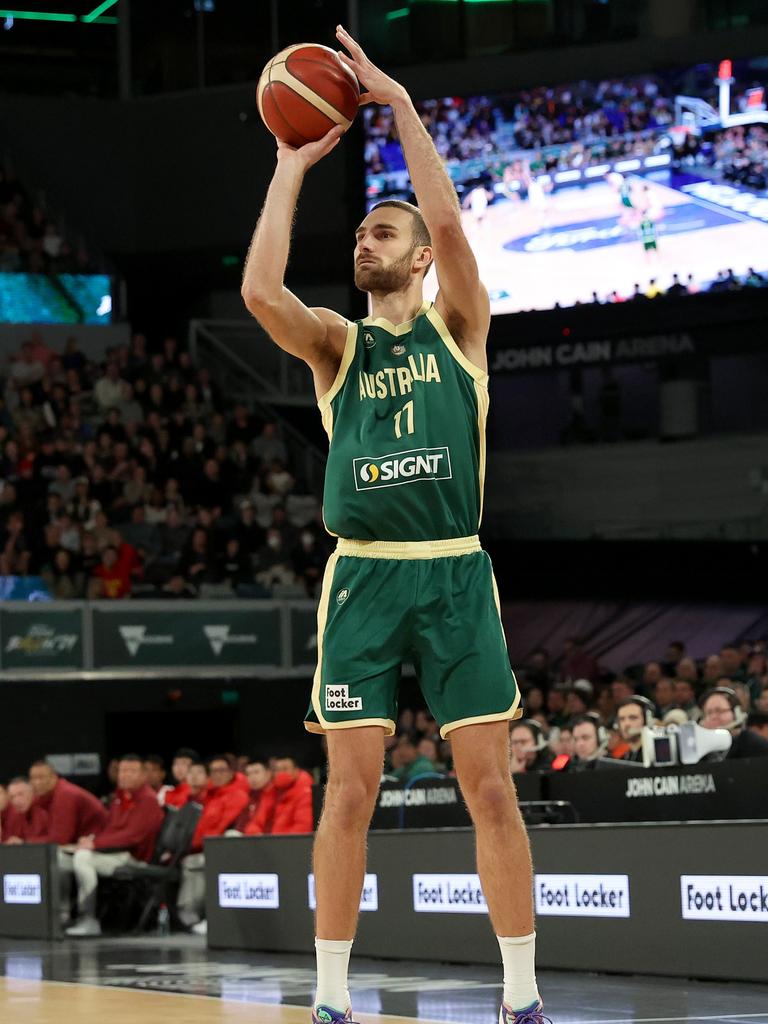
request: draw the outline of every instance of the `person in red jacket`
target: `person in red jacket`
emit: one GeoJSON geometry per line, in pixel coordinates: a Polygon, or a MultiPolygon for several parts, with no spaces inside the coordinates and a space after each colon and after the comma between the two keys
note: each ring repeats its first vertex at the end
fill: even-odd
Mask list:
{"type": "Polygon", "coordinates": [[[188,802],[189,788],[187,777],[190,767],[194,763],[199,763],[199,754],[190,748],[181,748],[174,754],[171,769],[174,784],[172,788],[165,787],[165,792],[158,794],[161,804],[178,808],[182,807],[188,802]]]}
{"type": "Polygon", "coordinates": [[[234,823],[248,803],[248,797],[228,758],[222,754],[210,759],[208,766],[211,780],[211,788],[193,837],[190,848],[191,852],[182,861],[182,878],[177,901],[180,919],[184,924],[191,926],[201,921],[204,908],[205,890],[203,842],[205,838],[222,835],[234,823]]]}
{"type": "Polygon", "coordinates": [[[36,797],[36,804],[48,814],[48,829],[46,834],[36,841],[65,845],[75,843],[82,836],[96,834],[103,830],[107,821],[107,810],[98,798],[84,789],[60,777],[47,761],[41,760],[33,763],[30,769],[30,782],[36,797]]]}
{"type": "Polygon", "coordinates": [[[9,807],[6,812],[4,826],[3,841],[8,845],[32,842],[45,842],[49,826],[48,813],[36,803],[34,790],[26,777],[20,776],[11,780],[8,786],[9,807]]]}
{"type": "Polygon", "coordinates": [[[232,826],[232,830],[246,835],[249,824],[257,818],[263,801],[269,799],[268,794],[273,774],[265,762],[254,759],[249,760],[245,768],[245,773],[249,786],[249,796],[248,803],[232,826]]]}
{"type": "Polygon", "coordinates": [[[164,816],[153,790],[147,785],[143,760],[138,754],[126,754],[119,760],[117,789],[109,805],[107,825],[97,834],[80,837],[72,859],[72,866],[77,884],[79,921],[65,933],[71,936],[95,936],[101,934],[101,927],[95,915],[98,878],[112,876],[118,867],[134,862],[147,862],[151,859],[164,816]]]}
{"type": "Polygon", "coordinates": [[[4,841],[5,835],[6,823],[9,806],[8,795],[6,786],[0,783],[0,842],[4,841]]]}
{"type": "Polygon", "coordinates": [[[270,787],[265,793],[258,812],[246,827],[245,833],[249,835],[268,834],[289,834],[312,833],[313,827],[312,776],[307,772],[300,769],[292,757],[280,757],[275,760],[275,770],[270,787]]]}

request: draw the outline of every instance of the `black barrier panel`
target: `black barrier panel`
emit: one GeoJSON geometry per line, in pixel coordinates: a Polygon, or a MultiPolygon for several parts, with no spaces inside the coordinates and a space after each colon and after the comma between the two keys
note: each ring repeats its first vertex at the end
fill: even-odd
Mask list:
{"type": "Polygon", "coordinates": [[[57,856],[58,848],[53,845],[28,844],[24,845],[0,846],[0,937],[50,939],[59,935],[59,890],[57,856]]]}
{"type": "Polygon", "coordinates": [[[768,757],[746,760],[732,760],[665,769],[646,769],[641,766],[631,770],[625,767],[597,772],[549,774],[544,785],[550,799],[568,801],[573,804],[581,822],[728,820],[758,819],[768,816],[768,757]]]}
{"type": "MultiPolygon", "coordinates": [[[[535,827],[530,832],[534,856],[538,962],[541,967],[765,981],[765,950],[768,946],[768,828],[764,822],[535,827]]],[[[371,833],[365,895],[355,947],[356,955],[453,961],[459,963],[498,963],[499,955],[476,874],[473,832],[461,829],[371,833]]],[[[206,842],[208,941],[212,947],[310,952],[313,936],[309,873],[311,836],[214,839],[206,842]]]]}

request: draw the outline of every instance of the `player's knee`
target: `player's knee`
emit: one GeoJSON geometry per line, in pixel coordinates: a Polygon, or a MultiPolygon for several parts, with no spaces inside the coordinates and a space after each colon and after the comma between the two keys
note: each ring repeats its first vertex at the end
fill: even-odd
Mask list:
{"type": "Polygon", "coordinates": [[[480,775],[461,782],[462,789],[473,817],[491,820],[501,820],[517,814],[517,807],[514,789],[510,780],[494,775],[480,775]]]}
{"type": "Polygon", "coordinates": [[[379,786],[379,779],[374,780],[341,772],[332,772],[326,790],[324,806],[324,814],[331,814],[348,827],[356,825],[367,825],[371,817],[379,786]]]}

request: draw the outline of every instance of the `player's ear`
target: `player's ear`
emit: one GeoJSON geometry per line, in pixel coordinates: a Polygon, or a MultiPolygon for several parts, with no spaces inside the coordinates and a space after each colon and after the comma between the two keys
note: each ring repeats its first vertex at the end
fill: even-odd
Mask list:
{"type": "Polygon", "coordinates": [[[418,269],[422,269],[427,270],[433,259],[433,252],[431,246],[421,246],[420,251],[416,258],[415,262],[418,269]]]}

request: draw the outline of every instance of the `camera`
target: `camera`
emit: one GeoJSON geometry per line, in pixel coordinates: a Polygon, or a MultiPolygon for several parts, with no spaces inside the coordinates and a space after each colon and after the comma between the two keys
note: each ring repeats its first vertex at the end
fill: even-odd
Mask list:
{"type": "Polygon", "coordinates": [[[725,755],[730,748],[732,741],[731,733],[726,729],[705,729],[692,721],[679,726],[646,726],[642,731],[642,743],[643,763],[645,767],[667,767],[679,764],[687,765],[698,764],[703,758],[712,759],[709,755],[725,755]]]}

